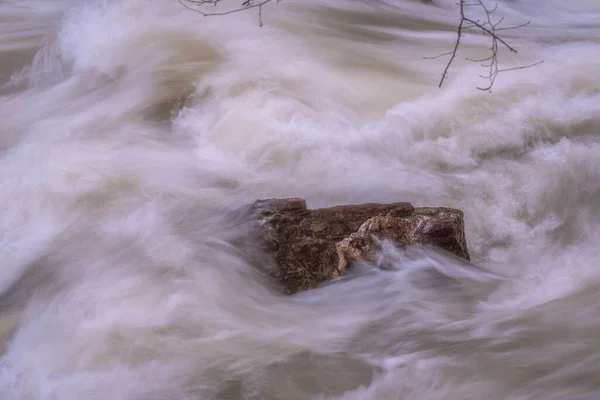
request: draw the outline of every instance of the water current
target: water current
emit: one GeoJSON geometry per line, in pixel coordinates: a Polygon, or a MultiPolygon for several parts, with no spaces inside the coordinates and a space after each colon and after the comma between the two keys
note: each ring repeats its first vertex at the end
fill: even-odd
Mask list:
{"type": "MultiPolygon", "coordinates": [[[[504,17],[503,26],[530,24],[501,34],[519,53],[499,52],[501,69],[544,61],[534,67],[500,73],[490,93],[479,90],[486,70],[464,58],[488,55],[489,38],[471,29],[464,37],[460,51],[442,88],[437,86],[448,57],[427,59],[452,49],[459,13],[454,0],[286,0],[265,5],[260,28],[256,9],[219,17],[203,17],[173,0],[0,0],[0,398],[4,400],[294,400],[393,400],[538,399],[597,400],[600,396],[600,2],[593,0],[500,0],[494,18],[504,17]],[[229,211],[262,197],[305,197],[310,207],[369,202],[410,201],[416,206],[448,206],[464,210],[471,264],[427,248],[399,249],[389,246],[357,276],[292,296],[281,296],[240,248],[241,229],[227,218],[229,211]]],[[[240,2],[227,0],[221,9],[233,8],[240,2]]],[[[482,19],[478,7],[467,12],[482,19]]]]}

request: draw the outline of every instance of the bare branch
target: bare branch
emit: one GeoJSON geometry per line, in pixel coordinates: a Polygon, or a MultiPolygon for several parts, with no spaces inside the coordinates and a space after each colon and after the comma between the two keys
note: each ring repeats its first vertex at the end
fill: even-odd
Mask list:
{"type": "Polygon", "coordinates": [[[488,86],[478,87],[478,89],[490,92],[499,73],[515,70],[529,68],[542,63],[538,62],[527,65],[512,68],[500,69],[498,66],[498,53],[501,46],[507,49],[512,53],[517,53],[517,50],[513,47],[505,40],[499,36],[499,32],[509,30],[517,29],[529,25],[529,21],[518,25],[506,27],[499,27],[504,21],[504,16],[493,22],[492,15],[497,9],[499,4],[495,3],[491,8],[486,5],[483,0],[475,0],[468,2],[465,0],[459,0],[460,21],[457,27],[456,36],[453,50],[433,57],[423,57],[427,59],[434,59],[446,56],[451,56],[445,67],[438,86],[441,87],[448,76],[448,72],[457,55],[462,40],[466,30],[472,28],[480,30],[483,35],[488,36],[491,40],[491,44],[489,48],[491,55],[478,59],[465,58],[469,61],[480,63],[482,67],[487,68],[488,73],[480,76],[488,81],[488,86]],[[485,13],[485,17],[484,21],[473,19],[466,14],[466,7],[480,7],[485,13]]]}
{"type": "MultiPolygon", "coordinates": [[[[274,0],[262,0],[258,2],[254,0],[246,0],[242,2],[240,7],[235,8],[231,10],[219,12],[211,12],[203,11],[203,9],[191,6],[192,4],[198,7],[202,7],[208,5],[217,6],[222,0],[177,0],[182,6],[190,10],[198,13],[205,17],[212,16],[220,16],[227,15],[256,8],[258,9],[259,26],[263,27],[262,14],[262,7],[274,0]]],[[[279,2],[283,0],[275,0],[275,2],[279,2]]]]}

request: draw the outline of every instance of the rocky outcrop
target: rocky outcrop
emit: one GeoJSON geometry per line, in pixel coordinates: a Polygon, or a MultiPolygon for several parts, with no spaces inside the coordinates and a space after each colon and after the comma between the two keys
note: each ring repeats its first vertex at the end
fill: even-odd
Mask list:
{"type": "Polygon", "coordinates": [[[257,200],[252,207],[251,216],[258,224],[254,237],[274,262],[269,274],[281,284],[284,292],[290,293],[313,288],[324,282],[344,274],[353,262],[371,259],[379,248],[380,239],[388,239],[401,246],[420,244],[430,245],[445,249],[465,259],[469,259],[464,231],[463,213],[459,210],[448,208],[415,208],[409,203],[347,205],[328,208],[308,210],[305,200],[298,198],[257,200]]]}

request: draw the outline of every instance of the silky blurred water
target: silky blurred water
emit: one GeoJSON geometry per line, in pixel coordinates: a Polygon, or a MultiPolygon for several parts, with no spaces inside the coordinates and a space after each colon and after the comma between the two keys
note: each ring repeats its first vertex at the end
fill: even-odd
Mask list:
{"type": "MultiPolygon", "coordinates": [[[[448,58],[425,59],[452,49],[458,13],[455,1],[289,0],[264,6],[260,29],[256,10],[219,17],[202,17],[172,0],[0,0],[0,398],[9,400],[386,399],[600,399],[600,206],[600,3],[590,0],[500,0],[496,17],[505,16],[505,26],[531,21],[530,25],[503,33],[519,54],[499,53],[502,69],[544,61],[535,67],[499,74],[491,94],[478,90],[485,70],[463,58],[486,56],[490,42],[483,34],[469,33],[442,89],[436,87],[448,58]],[[376,262],[356,269],[352,275],[315,290],[288,297],[278,294],[246,251],[245,230],[229,217],[229,211],[262,197],[306,197],[310,207],[367,202],[411,201],[415,206],[445,206],[463,209],[472,265],[427,248],[396,249],[388,244],[376,262]]],[[[225,10],[239,2],[225,0],[225,10]]]]}

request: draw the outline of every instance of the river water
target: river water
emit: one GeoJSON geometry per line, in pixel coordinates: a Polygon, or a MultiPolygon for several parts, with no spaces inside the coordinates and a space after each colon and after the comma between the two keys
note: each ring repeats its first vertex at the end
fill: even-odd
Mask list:
{"type": "MultiPolygon", "coordinates": [[[[452,49],[458,13],[455,0],[306,0],[275,2],[264,7],[260,29],[256,10],[219,17],[203,17],[172,0],[0,0],[0,399],[19,400],[375,399],[425,400],[504,399],[599,399],[600,387],[600,3],[594,0],[500,0],[495,18],[505,16],[504,26],[531,21],[530,25],[502,33],[519,54],[499,53],[502,69],[544,61],[535,67],[499,74],[491,93],[481,91],[485,70],[463,58],[485,56],[490,43],[484,35],[469,33],[443,87],[436,87],[448,58],[425,59],[452,49]],[[351,203],[409,201],[416,206],[448,206],[463,209],[472,265],[427,248],[396,249],[388,245],[375,263],[364,265],[350,278],[287,298],[277,293],[245,252],[244,232],[228,214],[257,198],[303,196],[311,207],[351,203]]],[[[474,6],[469,15],[483,17],[474,6]]]]}

